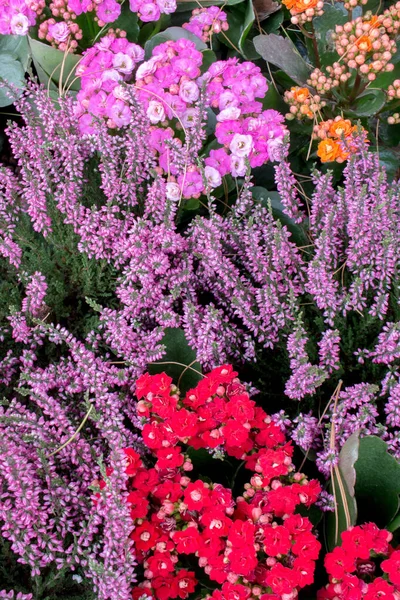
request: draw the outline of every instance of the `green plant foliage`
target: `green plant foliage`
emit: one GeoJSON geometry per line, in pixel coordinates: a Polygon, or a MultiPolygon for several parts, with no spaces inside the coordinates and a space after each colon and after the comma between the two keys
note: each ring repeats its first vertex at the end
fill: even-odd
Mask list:
{"type": "Polygon", "coordinates": [[[304,85],[310,73],[310,68],[301,56],[292,42],[288,39],[272,33],[267,35],[260,35],[254,38],[253,42],[257,51],[262,57],[266,61],[280,68],[291,78],[300,85],[304,85]]]}
{"type": "Polygon", "coordinates": [[[166,328],[162,343],[166,347],[166,352],[162,360],[158,363],[153,363],[148,366],[148,369],[151,374],[166,372],[178,386],[183,393],[194,387],[202,377],[201,372],[201,365],[196,359],[196,354],[189,346],[183,330],[179,328],[166,328]]]}
{"type": "Polygon", "coordinates": [[[63,88],[66,87],[72,91],[78,91],[80,88],[80,80],[75,78],[75,69],[81,57],[75,54],[66,54],[35,39],[29,38],[29,45],[33,62],[41,83],[46,85],[50,85],[51,89],[56,89],[60,82],[63,88]]]}
{"type": "MultiPolygon", "coordinates": [[[[0,81],[4,80],[20,89],[25,88],[25,73],[28,67],[29,61],[29,56],[27,38],[22,36],[12,35],[0,35],[0,81]]],[[[0,108],[11,104],[10,98],[7,94],[5,89],[0,87],[0,108]]]]}
{"type": "Polygon", "coordinates": [[[399,506],[400,482],[400,464],[394,457],[388,454],[386,443],[375,435],[360,439],[359,445],[358,458],[355,464],[356,476],[356,483],[355,488],[357,503],[359,510],[359,522],[374,521],[379,527],[384,527],[392,521],[398,512],[399,506]]]}

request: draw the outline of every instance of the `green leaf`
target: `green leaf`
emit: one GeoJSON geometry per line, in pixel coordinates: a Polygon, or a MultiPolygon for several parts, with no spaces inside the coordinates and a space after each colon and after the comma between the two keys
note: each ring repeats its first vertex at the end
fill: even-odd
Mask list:
{"type": "Polygon", "coordinates": [[[268,17],[263,23],[262,29],[268,34],[278,31],[283,21],[284,17],[283,10],[280,10],[268,16],[268,17]]]}
{"type": "Polygon", "coordinates": [[[154,363],[148,364],[148,369],[149,373],[153,374],[165,372],[171,377],[176,385],[179,383],[179,388],[183,394],[189,389],[196,386],[198,382],[202,379],[200,363],[196,361],[196,352],[189,347],[183,330],[179,328],[166,328],[162,343],[166,348],[166,353],[159,362],[160,364],[154,363]],[[190,369],[184,369],[190,364],[190,369]]]}
{"type": "Polygon", "coordinates": [[[394,66],[393,71],[389,72],[384,72],[378,75],[369,88],[370,89],[376,89],[380,90],[387,89],[388,86],[393,83],[393,81],[400,78],[400,62],[397,62],[394,66]]]}
{"type": "Polygon", "coordinates": [[[145,43],[145,58],[148,59],[151,57],[152,51],[155,47],[170,40],[174,40],[175,41],[183,38],[188,39],[194,42],[196,46],[197,50],[202,51],[207,49],[207,45],[198,37],[192,33],[180,27],[170,27],[164,31],[155,35],[145,43]]]}
{"type": "Polygon", "coordinates": [[[300,55],[292,42],[288,39],[272,33],[270,34],[256,36],[253,41],[257,51],[265,60],[282,69],[288,76],[301,85],[305,83],[310,73],[310,68],[300,55]]]}
{"type": "Polygon", "coordinates": [[[336,546],[340,544],[340,537],[342,532],[347,530],[351,526],[355,525],[357,518],[357,505],[355,497],[355,492],[356,472],[354,466],[358,458],[359,446],[359,433],[355,432],[350,436],[341,449],[339,456],[339,462],[337,468],[333,470],[333,475],[330,485],[330,492],[334,494],[336,501],[336,512],[328,513],[325,518],[325,535],[327,548],[331,551],[336,546]]]}
{"type": "Polygon", "coordinates": [[[129,2],[123,2],[121,13],[117,20],[113,24],[113,28],[116,29],[118,28],[126,32],[128,41],[133,43],[137,42],[139,34],[140,29],[139,27],[137,14],[132,12],[129,7],[129,2]]]}
{"type": "Polygon", "coordinates": [[[375,115],[379,111],[382,109],[386,102],[386,97],[385,93],[381,90],[375,89],[368,89],[356,98],[351,107],[351,111],[358,117],[369,116],[375,115]]]}
{"type": "MultiPolygon", "coordinates": [[[[388,177],[389,181],[393,181],[398,174],[400,167],[400,153],[398,149],[394,148],[384,148],[380,147],[378,152],[379,156],[379,160],[380,164],[384,167],[388,177]]],[[[376,148],[371,150],[376,151],[376,148]]],[[[397,138],[398,142],[400,138],[397,138]]]]}
{"type": "MultiPolygon", "coordinates": [[[[11,55],[9,54],[2,54],[0,61],[0,81],[2,80],[14,85],[19,89],[23,89],[25,85],[25,71],[20,61],[11,55]]],[[[0,86],[0,108],[12,104],[12,99],[8,96],[6,88],[0,86]]]]}
{"type": "Polygon", "coordinates": [[[203,61],[201,67],[201,69],[202,73],[203,73],[208,70],[211,65],[218,60],[215,54],[212,50],[208,49],[202,52],[203,57],[203,61]]]}
{"type": "Polygon", "coordinates": [[[66,54],[61,51],[29,37],[29,44],[31,51],[33,61],[41,83],[47,86],[51,78],[51,89],[56,89],[59,84],[62,71],[62,85],[73,91],[79,91],[80,87],[80,79],[75,79],[75,69],[81,58],[79,55],[71,54],[66,54]]]}
{"type": "Polygon", "coordinates": [[[268,208],[270,201],[273,216],[283,224],[281,225],[285,225],[291,234],[291,240],[299,246],[306,245],[308,241],[303,229],[290,218],[286,214],[278,192],[274,191],[269,191],[261,186],[254,186],[252,189],[253,198],[260,202],[264,206],[268,208]]]}
{"type": "MultiPolygon", "coordinates": [[[[201,0],[201,7],[218,6],[222,5],[227,6],[232,6],[243,2],[246,0],[226,0],[228,1],[220,0],[201,0]]],[[[182,12],[191,11],[199,7],[199,3],[185,0],[178,0],[177,4],[177,8],[176,12],[182,12]]]]}
{"type": "Polygon", "coordinates": [[[400,528],[400,515],[397,515],[390,524],[386,526],[386,529],[392,532],[394,532],[400,528]]]}
{"type": "Polygon", "coordinates": [[[25,72],[27,70],[30,58],[29,46],[28,43],[27,36],[13,35],[0,35],[0,55],[8,54],[20,61],[25,72]]]}
{"type": "Polygon", "coordinates": [[[244,46],[246,40],[255,20],[255,15],[253,5],[253,0],[247,0],[247,4],[241,33],[238,41],[238,45],[239,49],[244,56],[246,56],[246,52],[244,46]]]}
{"type": "Polygon", "coordinates": [[[273,84],[273,83],[268,82],[268,90],[262,100],[263,109],[271,109],[271,108],[284,113],[288,111],[288,107],[279,93],[273,84]]]}
{"type": "Polygon", "coordinates": [[[400,464],[394,457],[388,454],[386,442],[375,436],[367,436],[360,440],[358,460],[355,464],[356,474],[356,481],[355,492],[360,515],[360,522],[373,521],[380,527],[384,527],[393,520],[398,511],[399,505],[400,483],[400,464]]]}
{"type": "Polygon", "coordinates": [[[322,66],[331,65],[338,57],[332,35],[334,33],[336,25],[342,25],[348,21],[348,13],[342,4],[338,3],[332,6],[328,2],[324,7],[324,11],[323,15],[315,18],[313,22],[317,44],[322,66]]]}

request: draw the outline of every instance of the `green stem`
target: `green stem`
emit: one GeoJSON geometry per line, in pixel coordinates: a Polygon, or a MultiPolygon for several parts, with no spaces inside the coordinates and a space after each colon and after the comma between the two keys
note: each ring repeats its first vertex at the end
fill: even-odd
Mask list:
{"type": "Polygon", "coordinates": [[[315,34],[315,30],[312,21],[311,24],[311,38],[315,57],[315,61],[316,67],[320,69],[321,67],[321,61],[319,53],[318,46],[315,34]]]}

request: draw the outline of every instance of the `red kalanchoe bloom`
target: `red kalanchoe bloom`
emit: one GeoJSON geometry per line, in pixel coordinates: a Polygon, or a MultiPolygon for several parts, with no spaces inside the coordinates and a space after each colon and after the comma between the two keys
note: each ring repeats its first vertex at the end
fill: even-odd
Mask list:
{"type": "Polygon", "coordinates": [[[188,598],[189,594],[194,592],[197,583],[194,572],[181,569],[178,573],[175,579],[175,583],[178,591],[177,596],[182,599],[188,598]]]}
{"type": "Polygon", "coordinates": [[[178,531],[174,532],[172,536],[178,553],[189,554],[194,553],[198,550],[200,542],[200,535],[196,527],[189,527],[182,531],[178,531]]]}
{"type": "Polygon", "coordinates": [[[184,501],[190,511],[201,511],[205,508],[210,505],[210,491],[208,487],[202,481],[198,480],[197,481],[188,485],[184,493],[184,501]]]}
{"type": "Polygon", "coordinates": [[[382,562],[381,567],[384,572],[388,574],[390,580],[394,585],[400,586],[400,550],[397,550],[392,553],[388,559],[382,562]]]}

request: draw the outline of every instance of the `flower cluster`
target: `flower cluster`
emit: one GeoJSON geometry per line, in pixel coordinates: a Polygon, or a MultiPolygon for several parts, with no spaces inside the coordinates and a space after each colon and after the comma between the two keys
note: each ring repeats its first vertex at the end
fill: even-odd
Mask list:
{"type": "Polygon", "coordinates": [[[229,29],[226,13],[219,7],[215,6],[211,6],[206,8],[194,9],[191,17],[188,23],[183,24],[183,28],[189,31],[201,39],[206,43],[210,41],[213,34],[218,34],[229,29]]]}
{"type": "Polygon", "coordinates": [[[136,394],[139,400],[137,410],[144,424],[142,432],[144,442],[152,451],[156,460],[154,467],[146,468],[138,455],[130,454],[128,494],[127,500],[135,526],[132,534],[137,558],[144,568],[144,580],[133,592],[133,597],[152,596],[160,600],[171,598],[187,598],[195,589],[198,582],[194,572],[184,567],[187,556],[193,555],[210,579],[223,586],[210,596],[215,600],[227,598],[234,594],[244,597],[279,598],[297,594],[297,590],[312,582],[315,563],[320,549],[309,520],[295,513],[296,507],[303,505],[308,507],[316,501],[320,492],[318,481],[307,481],[304,475],[295,472],[291,458],[293,449],[279,428],[249,396],[230,365],[225,365],[213,370],[181,399],[178,390],[166,374],[150,376],[146,373],[136,381],[136,394]],[[196,449],[204,448],[223,457],[224,453],[246,462],[246,467],[254,473],[242,496],[235,499],[231,490],[220,485],[191,479],[186,475],[194,468],[186,452],[187,447],[196,449]]]}
{"type": "Polygon", "coordinates": [[[322,0],[283,0],[283,3],[290,12],[291,16],[291,20],[293,24],[303,24],[311,21],[315,16],[319,16],[323,14],[323,10],[324,4],[322,0]]]}
{"type": "Polygon", "coordinates": [[[373,81],[378,73],[393,70],[395,66],[390,62],[396,50],[396,43],[393,33],[389,30],[393,28],[397,31],[398,21],[393,19],[390,8],[379,16],[373,16],[369,13],[345,24],[336,26],[333,38],[335,42],[336,50],[344,63],[351,69],[357,69],[361,76],[367,78],[368,81],[373,81]]]}
{"type": "Polygon", "coordinates": [[[332,119],[321,122],[314,126],[314,131],[313,135],[314,139],[321,139],[318,145],[317,154],[320,158],[322,162],[331,162],[335,161],[339,163],[343,162],[348,159],[352,151],[352,146],[351,142],[354,132],[357,131],[357,126],[353,126],[349,119],[344,119],[339,116],[332,119]]]}
{"type": "Polygon", "coordinates": [[[91,48],[85,52],[81,61],[76,70],[76,75],[80,77],[81,83],[81,88],[77,96],[77,102],[75,110],[75,115],[79,120],[80,129],[82,133],[93,133],[101,120],[106,120],[107,126],[113,128],[126,126],[131,121],[131,110],[127,101],[126,93],[122,84],[130,78],[137,63],[143,60],[144,52],[142,48],[136,44],[131,43],[125,38],[109,34],[91,48]]]}
{"type": "Polygon", "coordinates": [[[392,548],[389,543],[393,536],[389,531],[381,530],[373,523],[368,523],[364,525],[353,527],[341,534],[342,544],[326,555],[324,563],[330,581],[327,586],[318,592],[317,600],[347,600],[352,597],[358,600],[374,600],[378,598],[397,598],[400,591],[400,551],[392,548]]]}
{"type": "Polygon", "coordinates": [[[142,22],[149,22],[156,21],[160,18],[162,14],[170,14],[175,12],[176,8],[176,0],[129,0],[129,4],[131,11],[136,12],[139,18],[142,22]]]}
{"type": "Polygon", "coordinates": [[[290,105],[290,112],[286,115],[286,119],[290,120],[294,118],[299,120],[306,119],[315,119],[317,114],[326,104],[318,94],[313,95],[308,88],[303,88],[296,86],[285,92],[284,97],[285,102],[290,105]]]}
{"type": "Polygon", "coordinates": [[[38,39],[45,40],[55,47],[64,52],[67,51],[71,53],[75,51],[83,35],[82,30],[77,23],[71,20],[58,22],[53,18],[40,22],[38,33],[38,39]]]}
{"type": "MultiPolygon", "coordinates": [[[[37,13],[35,9],[31,8],[33,2],[24,0],[14,0],[11,2],[2,2],[0,5],[0,34],[5,35],[25,35],[28,33],[28,29],[36,23],[37,13]]],[[[36,3],[41,6],[40,2],[36,3]]]]}

